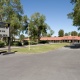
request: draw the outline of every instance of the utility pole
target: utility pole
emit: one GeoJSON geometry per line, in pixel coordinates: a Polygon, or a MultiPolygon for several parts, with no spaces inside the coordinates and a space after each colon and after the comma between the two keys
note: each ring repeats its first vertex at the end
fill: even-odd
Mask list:
{"type": "Polygon", "coordinates": [[[28,26],[28,47],[30,51],[30,41],[29,30],[29,23],[28,26]]]}
{"type": "Polygon", "coordinates": [[[10,24],[8,24],[9,29],[9,33],[8,42],[8,53],[12,52],[11,51],[11,49],[10,42],[11,44],[10,32],[10,24]]]}

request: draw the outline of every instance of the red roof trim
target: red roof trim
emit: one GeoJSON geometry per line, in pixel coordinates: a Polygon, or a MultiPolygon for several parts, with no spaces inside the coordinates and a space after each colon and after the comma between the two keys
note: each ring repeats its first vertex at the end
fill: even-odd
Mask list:
{"type": "Polygon", "coordinates": [[[41,40],[80,40],[80,37],[76,36],[64,36],[62,37],[41,37],[40,41],[41,40]]]}
{"type": "MultiPolygon", "coordinates": [[[[60,40],[80,40],[80,37],[76,36],[64,36],[62,37],[41,37],[40,40],[55,40],[53,41],[60,40]]],[[[27,38],[23,39],[26,40],[30,40],[27,38]]]]}

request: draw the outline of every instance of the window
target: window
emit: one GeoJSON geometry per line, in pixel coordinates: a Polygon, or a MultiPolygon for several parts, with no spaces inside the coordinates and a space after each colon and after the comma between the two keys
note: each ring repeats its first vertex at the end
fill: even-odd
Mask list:
{"type": "Polygon", "coordinates": [[[5,32],[3,29],[2,32],[5,32]]]}

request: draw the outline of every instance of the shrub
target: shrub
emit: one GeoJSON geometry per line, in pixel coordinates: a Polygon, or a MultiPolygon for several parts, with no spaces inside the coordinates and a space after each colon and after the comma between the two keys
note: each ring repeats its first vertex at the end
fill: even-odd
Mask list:
{"type": "MultiPolygon", "coordinates": [[[[34,41],[30,41],[30,45],[36,45],[38,43],[34,41]]],[[[25,44],[23,45],[29,45],[29,42],[27,41],[22,42],[25,44]]]]}
{"type": "Polygon", "coordinates": [[[36,45],[38,43],[34,41],[30,41],[31,46],[32,45],[36,45]]]}
{"type": "Polygon", "coordinates": [[[25,45],[28,45],[28,41],[23,41],[24,46],[25,45]]]}
{"type": "Polygon", "coordinates": [[[0,41],[0,47],[4,47],[5,45],[6,44],[2,41],[0,41]]]}
{"type": "Polygon", "coordinates": [[[44,44],[49,43],[48,41],[44,40],[39,42],[40,44],[44,44]]]}
{"type": "Polygon", "coordinates": [[[18,41],[14,42],[11,44],[14,46],[22,46],[22,43],[18,41]]]}

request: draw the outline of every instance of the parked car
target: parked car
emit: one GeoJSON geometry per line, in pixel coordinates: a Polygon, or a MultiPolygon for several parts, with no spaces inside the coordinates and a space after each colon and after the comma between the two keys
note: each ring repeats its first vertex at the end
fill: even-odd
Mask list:
{"type": "Polygon", "coordinates": [[[70,48],[80,48],[80,43],[74,43],[70,45],[70,48]]]}

